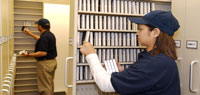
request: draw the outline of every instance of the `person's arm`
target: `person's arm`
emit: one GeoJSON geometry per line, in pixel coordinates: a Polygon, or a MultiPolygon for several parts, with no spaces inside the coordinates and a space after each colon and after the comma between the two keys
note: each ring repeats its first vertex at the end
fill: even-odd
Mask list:
{"type": "Polygon", "coordinates": [[[22,56],[26,56],[35,57],[40,57],[48,55],[47,54],[47,52],[43,51],[37,51],[39,52],[24,54],[26,53],[22,53],[22,56]]]}
{"type": "Polygon", "coordinates": [[[25,28],[24,31],[24,33],[32,37],[37,40],[41,37],[31,32],[29,29],[25,28]]]}
{"type": "Polygon", "coordinates": [[[112,85],[110,79],[111,81],[111,75],[105,71],[105,70],[102,66],[98,58],[98,56],[97,56],[93,47],[91,44],[85,41],[82,43],[84,43],[83,46],[82,46],[80,51],[85,55],[86,55],[86,59],[90,67],[91,74],[92,74],[96,83],[100,89],[101,91],[106,92],[115,92],[115,91],[112,85]]]}

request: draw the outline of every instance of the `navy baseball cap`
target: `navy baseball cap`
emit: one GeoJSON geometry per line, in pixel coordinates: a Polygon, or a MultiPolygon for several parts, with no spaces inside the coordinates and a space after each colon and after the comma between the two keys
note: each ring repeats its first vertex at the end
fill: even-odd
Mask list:
{"type": "Polygon", "coordinates": [[[180,26],[177,20],[172,14],[170,11],[154,10],[156,11],[152,11],[147,14],[143,17],[131,17],[129,18],[131,22],[131,23],[142,24],[147,24],[155,27],[160,29],[163,32],[171,36],[175,35],[174,34],[174,32],[176,32],[179,28],[180,26]]]}
{"type": "Polygon", "coordinates": [[[45,19],[43,18],[38,21],[34,23],[40,25],[44,28],[50,28],[50,23],[48,19],[45,19]]]}

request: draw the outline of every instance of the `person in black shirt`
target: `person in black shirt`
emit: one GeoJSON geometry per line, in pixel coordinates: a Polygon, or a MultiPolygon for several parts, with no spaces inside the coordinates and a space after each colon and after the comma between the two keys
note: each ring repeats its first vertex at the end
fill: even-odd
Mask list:
{"type": "Polygon", "coordinates": [[[33,38],[37,40],[36,44],[35,45],[35,52],[33,53],[22,53],[23,56],[28,56],[35,57],[37,61],[37,69],[38,83],[38,87],[40,95],[53,95],[54,91],[54,84],[53,82],[55,71],[57,67],[57,62],[55,58],[57,57],[56,43],[56,39],[53,33],[51,32],[50,31],[50,23],[47,19],[43,19],[43,18],[36,22],[37,25],[38,23],[38,30],[40,31],[41,35],[39,36],[34,34],[26,28],[23,30],[25,34],[26,34],[33,37],[33,38]]]}
{"type": "Polygon", "coordinates": [[[146,50],[139,54],[138,59],[135,63],[130,65],[129,68],[125,69],[122,68],[118,62],[118,66],[119,72],[114,72],[111,74],[105,71],[100,62],[93,46],[88,42],[84,40],[83,45],[80,50],[82,54],[86,55],[86,60],[90,67],[91,74],[92,74],[96,83],[100,89],[104,92],[116,92],[122,95],[180,95],[180,83],[178,69],[175,61],[177,58],[175,47],[175,43],[172,37],[177,30],[180,26],[176,18],[172,14],[171,12],[167,11],[156,10],[147,14],[143,17],[131,17],[130,20],[133,23],[139,24],[137,35],[138,37],[138,41],[141,45],[146,46],[146,50]]]}

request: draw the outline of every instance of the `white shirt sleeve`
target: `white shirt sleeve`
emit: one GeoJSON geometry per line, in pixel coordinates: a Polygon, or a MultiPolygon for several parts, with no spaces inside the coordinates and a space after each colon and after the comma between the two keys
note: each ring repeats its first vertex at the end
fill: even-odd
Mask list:
{"type": "Polygon", "coordinates": [[[102,66],[98,58],[97,54],[90,54],[86,56],[86,59],[90,67],[91,74],[92,74],[96,83],[100,89],[101,91],[106,92],[115,92],[115,91],[111,83],[111,75],[108,73],[106,71],[102,66]]]}

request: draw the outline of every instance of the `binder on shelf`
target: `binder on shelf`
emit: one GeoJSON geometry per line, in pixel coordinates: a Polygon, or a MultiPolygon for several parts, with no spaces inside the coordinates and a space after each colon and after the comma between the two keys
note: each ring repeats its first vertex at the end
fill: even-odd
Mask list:
{"type": "Polygon", "coordinates": [[[107,0],[108,2],[108,11],[110,14],[112,9],[111,8],[111,0],[107,0]]]}
{"type": "Polygon", "coordinates": [[[134,57],[134,62],[138,61],[137,60],[137,54],[136,49],[133,49],[134,57]]]}
{"type": "Polygon", "coordinates": [[[128,14],[131,14],[132,9],[132,5],[131,7],[132,3],[131,1],[128,1],[128,14]]]}
{"type": "Polygon", "coordinates": [[[132,1],[132,14],[137,14],[136,9],[136,5],[135,1],[132,1]]]}
{"type": "Polygon", "coordinates": [[[119,38],[118,43],[119,41],[118,45],[121,46],[122,46],[122,33],[119,33],[118,38],[119,38]]]}
{"type": "Polygon", "coordinates": [[[139,14],[139,2],[135,2],[136,8],[136,14],[139,14]]]}
{"type": "Polygon", "coordinates": [[[115,38],[114,41],[115,41],[114,46],[118,46],[118,33],[114,33],[115,36],[113,37],[115,38]]]}
{"type": "Polygon", "coordinates": [[[76,76],[77,80],[80,80],[80,69],[79,68],[81,67],[77,66],[77,78],[76,76]]]}
{"type": "Polygon", "coordinates": [[[102,61],[104,62],[106,59],[106,55],[105,57],[106,53],[106,49],[103,49],[102,52],[102,61]]]}
{"type": "Polygon", "coordinates": [[[116,0],[113,0],[113,6],[112,10],[113,8],[113,13],[116,13],[116,7],[117,3],[116,0]]]}
{"type": "Polygon", "coordinates": [[[127,22],[125,21],[127,21],[126,17],[123,17],[123,30],[127,30],[127,22]]]}
{"type": "Polygon", "coordinates": [[[121,10],[120,14],[121,13],[124,13],[124,0],[121,0],[120,4],[121,10]]]}
{"type": "Polygon", "coordinates": [[[110,29],[115,30],[115,16],[112,16],[112,28],[110,29]]]}
{"type": "Polygon", "coordinates": [[[90,15],[90,29],[94,29],[94,15],[90,15]]]}
{"type": "Polygon", "coordinates": [[[82,11],[82,0],[79,0],[79,11],[82,11]]]}
{"type": "Polygon", "coordinates": [[[118,56],[118,49],[114,49],[114,53],[115,59],[119,60],[117,59],[119,59],[118,56]]]}
{"type": "Polygon", "coordinates": [[[91,28],[88,26],[90,26],[89,21],[89,15],[86,15],[86,29],[87,29],[91,28]]]}
{"type": "Polygon", "coordinates": [[[88,80],[88,66],[85,66],[84,77],[85,80],[88,80]]]}
{"type": "Polygon", "coordinates": [[[98,46],[98,40],[99,40],[98,36],[98,32],[94,32],[94,46],[98,46]]]}
{"type": "Polygon", "coordinates": [[[94,12],[95,12],[95,0],[91,0],[91,11],[94,12]]]}
{"type": "Polygon", "coordinates": [[[104,27],[103,27],[105,31],[107,28],[107,16],[104,16],[103,23],[104,23],[104,27]]]}
{"type": "Polygon", "coordinates": [[[99,10],[99,0],[96,0],[95,11],[98,12],[99,10]]]}
{"type": "Polygon", "coordinates": [[[119,57],[119,62],[122,62],[122,49],[119,49],[119,55],[118,53],[119,57]]]}
{"type": "Polygon", "coordinates": [[[104,8],[105,8],[104,12],[107,13],[108,11],[108,0],[104,0],[106,1],[103,3],[105,3],[104,8]]]}
{"type": "Polygon", "coordinates": [[[118,30],[123,30],[123,17],[119,17],[120,19],[119,23],[120,25],[120,29],[118,30]]]}
{"type": "Polygon", "coordinates": [[[79,46],[83,45],[82,44],[82,43],[83,39],[82,41],[83,36],[83,32],[79,32],[79,46]]]}
{"type": "Polygon", "coordinates": [[[122,54],[123,52],[122,58],[123,56],[122,62],[126,62],[126,56],[127,58],[126,53],[126,49],[122,49],[122,54]]]}
{"type": "Polygon", "coordinates": [[[102,45],[102,46],[106,46],[106,32],[102,32],[102,42],[103,40],[102,45]]]}
{"type": "Polygon", "coordinates": [[[106,60],[109,60],[110,58],[110,49],[107,49],[106,52],[106,60]]]}
{"type": "Polygon", "coordinates": [[[90,32],[90,37],[89,38],[90,40],[88,41],[92,44],[90,45],[94,45],[93,38],[93,32],[90,32]]]}
{"type": "Polygon", "coordinates": [[[133,62],[134,62],[134,49],[130,49],[130,61],[133,62]]]}
{"type": "Polygon", "coordinates": [[[99,29],[102,30],[103,28],[103,20],[102,22],[103,18],[102,20],[102,15],[100,15],[99,18],[99,29]]]}
{"type": "Polygon", "coordinates": [[[127,14],[128,12],[128,2],[125,0],[124,1],[124,13],[127,14]]]}
{"type": "Polygon", "coordinates": [[[149,1],[147,4],[147,12],[148,14],[151,10],[151,3],[149,1]]]}
{"type": "Polygon", "coordinates": [[[147,2],[144,2],[144,14],[147,14],[148,11],[147,6],[147,2]]]}
{"type": "Polygon", "coordinates": [[[135,37],[134,42],[135,45],[133,46],[137,46],[137,36],[135,32],[134,35],[134,39],[135,37]]]}
{"type": "Polygon", "coordinates": [[[90,0],[87,0],[87,6],[86,4],[87,8],[87,12],[88,11],[92,10],[90,8],[90,0]]]}
{"type": "Polygon", "coordinates": [[[108,25],[107,23],[108,27],[108,30],[111,30],[111,16],[106,17],[108,18],[108,25]]]}
{"type": "Polygon", "coordinates": [[[127,33],[127,44],[126,42],[127,45],[125,46],[130,46],[130,33],[127,33]]]}
{"type": "Polygon", "coordinates": [[[104,1],[106,0],[100,0],[101,6],[101,12],[104,12],[104,1]]]}
{"type": "Polygon", "coordinates": [[[85,63],[85,57],[82,53],[81,56],[81,63],[85,63]]]}
{"type": "Polygon", "coordinates": [[[115,33],[111,32],[111,46],[115,46],[115,33]]]}
{"type": "Polygon", "coordinates": [[[113,59],[114,57],[113,53],[113,49],[110,49],[110,59],[113,59]]]}
{"type": "Polygon", "coordinates": [[[81,17],[81,28],[84,29],[85,29],[85,17],[84,13],[81,17]]]}
{"type": "Polygon", "coordinates": [[[83,11],[86,11],[86,6],[87,8],[86,1],[86,0],[83,0],[83,11]]]}
{"type": "Polygon", "coordinates": [[[110,32],[107,32],[107,46],[108,46],[112,45],[110,44],[111,42],[110,38],[111,40],[110,36],[110,32]]]}
{"type": "Polygon", "coordinates": [[[90,33],[88,30],[86,33],[85,40],[83,40],[88,42],[89,40],[90,33]]]}
{"type": "Polygon", "coordinates": [[[121,34],[123,35],[123,46],[127,46],[126,45],[127,40],[126,33],[121,34]]]}
{"type": "Polygon", "coordinates": [[[117,15],[115,20],[116,22],[115,26],[116,24],[115,29],[118,30],[119,30],[119,17],[117,15]]]}
{"type": "Polygon", "coordinates": [[[102,46],[101,42],[102,44],[101,40],[102,41],[101,37],[102,39],[101,32],[98,32],[98,46],[102,46]]]}
{"type": "Polygon", "coordinates": [[[76,62],[77,60],[77,64],[80,63],[79,58],[80,54],[80,50],[78,48],[77,51],[77,57],[76,55],[77,59],[76,62]]]}
{"type": "Polygon", "coordinates": [[[144,13],[144,3],[142,2],[140,2],[140,14],[143,15],[144,13]]]}
{"type": "Polygon", "coordinates": [[[78,16],[78,29],[81,29],[81,20],[80,22],[81,17],[79,13],[78,16]]]}
{"type": "Polygon", "coordinates": [[[154,11],[155,9],[155,3],[151,3],[151,11],[154,11]]]}
{"type": "Polygon", "coordinates": [[[80,78],[78,79],[83,80],[83,66],[78,67],[80,68],[80,78]]]}
{"type": "Polygon", "coordinates": [[[127,25],[129,26],[127,26],[129,31],[130,29],[131,31],[131,22],[127,17],[127,23],[128,21],[127,25]]]}
{"type": "Polygon", "coordinates": [[[95,15],[95,29],[99,29],[99,24],[98,15],[95,15]]]}
{"type": "Polygon", "coordinates": [[[117,6],[116,4],[117,10],[117,11],[115,12],[120,13],[120,0],[116,0],[117,6]]]}
{"type": "Polygon", "coordinates": [[[136,33],[131,33],[131,38],[130,36],[131,40],[131,46],[135,46],[135,42],[134,44],[135,40],[135,35],[134,34],[136,33]]]}
{"type": "Polygon", "coordinates": [[[126,49],[126,62],[130,62],[130,50],[128,49],[126,49]]]}

